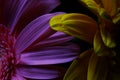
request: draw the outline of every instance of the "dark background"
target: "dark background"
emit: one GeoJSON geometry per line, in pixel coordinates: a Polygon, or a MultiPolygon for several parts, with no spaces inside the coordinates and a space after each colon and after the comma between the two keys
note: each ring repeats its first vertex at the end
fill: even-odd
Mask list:
{"type": "Polygon", "coordinates": [[[53,10],[53,12],[60,11],[68,13],[80,13],[85,14],[94,18],[95,20],[96,18],[96,17],[89,9],[84,6],[79,2],[81,0],[59,0],[61,1],[61,5],[57,7],[57,8],[53,10]]]}

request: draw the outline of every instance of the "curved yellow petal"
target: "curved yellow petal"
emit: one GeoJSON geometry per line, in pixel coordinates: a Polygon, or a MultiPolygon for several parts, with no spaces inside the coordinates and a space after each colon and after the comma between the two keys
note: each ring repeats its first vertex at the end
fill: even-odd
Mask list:
{"type": "Polygon", "coordinates": [[[107,15],[108,16],[105,11],[102,5],[102,4],[101,0],[79,0],[82,2],[95,14],[98,16],[105,17],[105,19],[107,15]]]}
{"type": "Polygon", "coordinates": [[[117,24],[120,23],[120,13],[116,15],[113,19],[113,23],[117,24]]]}
{"type": "Polygon", "coordinates": [[[60,31],[73,36],[84,40],[91,43],[93,42],[94,33],[95,35],[98,26],[97,24],[93,19],[86,15],[77,13],[71,13],[69,14],[63,14],[55,16],[50,20],[50,27],[55,30],[60,31]]]}
{"type": "Polygon", "coordinates": [[[87,51],[86,51],[80,54],[79,58],[73,61],[71,65],[67,71],[65,75],[63,80],[87,80],[87,76],[88,64],[91,53],[92,55],[93,50],[89,50],[87,51]]]}
{"type": "Polygon", "coordinates": [[[112,48],[116,47],[116,45],[113,35],[115,34],[111,32],[114,32],[113,29],[114,31],[113,27],[114,29],[114,24],[113,23],[106,20],[102,20],[104,21],[100,21],[102,22],[100,26],[100,30],[102,39],[104,43],[107,47],[112,48]]]}
{"type": "Polygon", "coordinates": [[[108,19],[113,17],[117,12],[117,7],[116,0],[79,0],[82,2],[91,10],[93,11],[91,12],[93,12],[97,15],[104,18],[108,19]]]}
{"type": "Polygon", "coordinates": [[[109,65],[108,62],[109,64],[108,60],[109,61],[106,57],[102,57],[98,56],[97,55],[93,53],[91,57],[90,58],[88,68],[88,73],[87,80],[108,80],[106,79],[107,77],[108,69],[109,65]]]}
{"type": "Polygon", "coordinates": [[[97,3],[95,2],[97,1],[91,0],[79,0],[82,2],[91,10],[96,14],[98,14],[98,11],[101,7],[101,5],[97,3]]]}
{"type": "Polygon", "coordinates": [[[94,39],[94,44],[93,45],[95,53],[96,54],[99,56],[115,56],[116,54],[114,51],[105,46],[105,44],[103,42],[99,31],[98,31],[95,36],[94,39]]]}
{"type": "Polygon", "coordinates": [[[117,10],[117,0],[102,0],[103,6],[105,10],[107,13],[108,14],[111,16],[114,16],[116,14],[117,10]]]}

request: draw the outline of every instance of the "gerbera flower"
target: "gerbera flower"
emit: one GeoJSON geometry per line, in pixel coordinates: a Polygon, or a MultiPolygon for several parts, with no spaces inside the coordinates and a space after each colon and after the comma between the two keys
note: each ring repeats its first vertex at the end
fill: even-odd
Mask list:
{"type": "MultiPolygon", "coordinates": [[[[119,16],[118,18],[119,13],[113,11],[114,6],[113,8],[111,5],[116,3],[111,3],[115,1],[114,0],[92,0],[81,0],[83,1],[87,1],[89,2],[84,3],[88,5],[98,17],[98,22],[94,20],[90,17],[86,15],[77,13],[62,14],[54,16],[51,20],[50,22],[51,28],[52,28],[57,31],[60,31],[78,38],[86,41],[92,45],[94,47],[80,54],[79,58],[73,61],[72,65],[70,67],[65,75],[64,80],[105,80],[116,80],[120,79],[120,69],[118,68],[120,63],[120,61],[119,56],[120,58],[119,51],[119,41],[120,39],[118,35],[120,34],[119,32],[120,28],[119,27],[120,25],[119,20],[120,22],[119,16]],[[104,3],[104,8],[102,8],[102,10],[105,11],[101,14],[101,6],[97,5],[95,2],[95,1],[104,3]],[[59,22],[55,22],[56,19],[59,22]],[[79,75],[76,75],[77,74],[79,75]]],[[[117,5],[117,1],[115,0],[116,2],[117,5]]],[[[117,9],[119,8],[118,6],[117,9]]],[[[119,4],[119,1],[118,2],[119,4]]]]}
{"type": "Polygon", "coordinates": [[[59,0],[25,0],[1,0],[0,3],[0,80],[27,80],[29,79],[34,80],[36,79],[41,80],[46,79],[44,80],[52,79],[52,80],[56,78],[61,76],[62,72],[64,72],[62,68],[54,66],[53,64],[68,62],[76,58],[78,48],[75,44],[68,42],[73,38],[63,33],[52,30],[49,26],[49,19],[57,14],[61,14],[59,13],[55,13],[43,15],[41,15],[49,12],[59,4],[59,0]]]}

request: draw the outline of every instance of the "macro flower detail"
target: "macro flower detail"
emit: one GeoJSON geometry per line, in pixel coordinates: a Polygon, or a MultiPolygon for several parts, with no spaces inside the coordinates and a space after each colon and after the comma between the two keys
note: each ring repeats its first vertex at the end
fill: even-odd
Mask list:
{"type": "Polygon", "coordinates": [[[80,2],[81,2],[87,6],[92,12],[93,10],[93,14],[94,13],[98,16],[99,16],[103,18],[110,19],[115,23],[119,22],[120,20],[119,15],[120,17],[120,12],[119,14],[120,10],[120,1],[118,0],[80,0],[80,2]]]}
{"type": "Polygon", "coordinates": [[[120,31],[120,24],[119,19],[120,19],[118,15],[119,15],[119,5],[119,1],[115,0],[79,0],[83,2],[84,2],[85,5],[92,10],[95,15],[96,13],[97,18],[96,21],[90,17],[84,14],[78,13],[70,13],[57,15],[53,17],[50,21],[51,28],[57,31],[60,31],[85,41],[91,44],[92,47],[91,47],[87,50],[81,53],[79,57],[75,60],[73,62],[66,73],[64,77],[64,80],[71,80],[69,79],[76,80],[116,80],[120,79],[120,68],[119,70],[120,64],[120,58],[119,52],[120,54],[119,47],[120,47],[119,43],[120,37],[119,39],[120,31]],[[55,20],[58,20],[58,22],[55,22],[55,20]]]}
{"type": "Polygon", "coordinates": [[[54,1],[48,0],[1,0],[0,3],[0,53],[0,80],[44,80],[42,79],[46,80],[53,79],[51,80],[57,79],[63,77],[63,76],[65,72],[64,68],[61,67],[54,64],[56,64],[65,63],[71,61],[77,57],[79,51],[79,47],[75,44],[69,41],[73,39],[74,38],[61,32],[54,31],[54,30],[50,28],[49,22],[52,17],[58,14],[62,14],[64,12],[48,13],[60,4],[59,0],[52,0],[54,1]],[[4,6],[7,5],[9,6],[4,6]]]}
{"type": "Polygon", "coordinates": [[[61,31],[65,33],[76,37],[84,40],[90,43],[94,42],[93,41],[94,34],[96,33],[98,26],[96,22],[97,21],[95,21],[90,17],[86,15],[77,13],[71,13],[69,14],[62,14],[54,16],[50,21],[51,28],[55,29],[53,30],[61,31]],[[92,25],[88,27],[87,25],[92,25]],[[90,28],[91,29],[86,29],[86,28],[90,28]],[[55,21],[57,20],[58,22],[55,21]]]}
{"type": "Polygon", "coordinates": [[[2,25],[0,25],[0,42],[1,40],[0,45],[0,72],[1,70],[0,74],[0,78],[1,80],[5,80],[10,78],[13,72],[12,71],[14,70],[14,66],[16,63],[16,58],[13,56],[15,56],[14,52],[13,47],[15,41],[14,37],[9,35],[9,31],[2,25]],[[6,74],[6,73],[10,73],[11,74],[6,74]]]}

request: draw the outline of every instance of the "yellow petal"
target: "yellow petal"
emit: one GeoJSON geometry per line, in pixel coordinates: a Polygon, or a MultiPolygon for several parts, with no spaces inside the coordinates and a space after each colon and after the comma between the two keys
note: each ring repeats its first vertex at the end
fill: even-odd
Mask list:
{"type": "Polygon", "coordinates": [[[87,51],[86,51],[80,54],[79,58],[73,61],[73,62],[67,71],[65,75],[63,80],[87,80],[87,76],[88,64],[90,56],[93,51],[94,50],[89,50],[87,51]]]}
{"type": "Polygon", "coordinates": [[[108,71],[108,59],[105,57],[100,57],[93,53],[91,57],[90,58],[88,69],[88,73],[87,80],[106,80],[107,75],[108,71]]]}
{"type": "Polygon", "coordinates": [[[115,37],[113,37],[114,33],[112,33],[113,32],[112,26],[114,28],[114,25],[112,23],[106,20],[104,20],[102,21],[101,26],[100,25],[101,37],[102,37],[102,39],[105,45],[110,48],[113,48],[116,47],[116,43],[115,43],[115,40],[113,38],[115,37]],[[113,25],[113,26],[112,25],[113,25]]]}
{"type": "Polygon", "coordinates": [[[50,20],[50,24],[51,28],[55,30],[60,31],[73,36],[84,40],[91,43],[93,42],[93,38],[95,33],[96,33],[97,28],[97,24],[93,19],[86,15],[77,13],[72,13],[68,14],[64,14],[55,16],[50,20]]]}
{"type": "Polygon", "coordinates": [[[102,2],[99,0],[79,0],[82,2],[95,14],[98,16],[100,16],[105,17],[106,15],[104,8],[103,10],[102,2]]]}
{"type": "Polygon", "coordinates": [[[102,0],[103,6],[105,10],[107,13],[108,14],[111,16],[114,16],[116,14],[117,10],[117,6],[116,2],[117,4],[116,0],[102,0]]]}
{"type": "Polygon", "coordinates": [[[116,54],[116,53],[104,45],[104,44],[101,38],[100,32],[98,31],[95,36],[94,39],[94,45],[93,45],[95,53],[99,56],[115,56],[116,54]]]}
{"type": "Polygon", "coordinates": [[[79,0],[82,2],[91,10],[96,14],[98,14],[98,10],[100,9],[100,5],[98,4],[93,0],[79,0]]]}
{"type": "Polygon", "coordinates": [[[115,15],[117,11],[116,0],[79,0],[82,2],[93,12],[98,16],[108,19],[115,15]]]}
{"type": "Polygon", "coordinates": [[[113,18],[113,22],[116,24],[119,24],[120,22],[120,13],[118,14],[113,18]]]}

